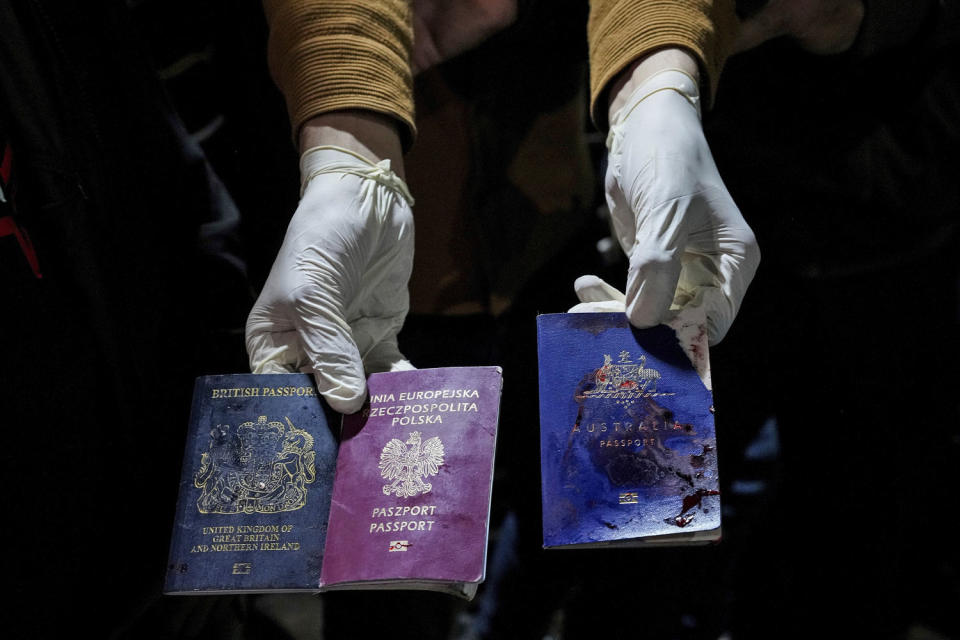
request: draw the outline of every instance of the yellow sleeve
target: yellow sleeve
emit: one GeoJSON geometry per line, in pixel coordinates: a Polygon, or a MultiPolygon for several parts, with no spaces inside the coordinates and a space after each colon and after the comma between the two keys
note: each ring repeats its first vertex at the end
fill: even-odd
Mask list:
{"type": "Polygon", "coordinates": [[[294,137],[306,120],[321,113],[346,109],[364,109],[394,117],[398,120],[404,145],[408,147],[415,135],[412,78],[410,63],[413,36],[412,11],[409,0],[262,0],[269,28],[268,61],[271,75],[285,97],[294,137]]]}
{"type": "Polygon", "coordinates": [[[733,0],[592,0],[588,28],[591,93],[591,114],[596,124],[604,130],[607,125],[607,98],[605,92],[612,80],[635,60],[659,49],[677,47],[687,50],[699,59],[707,104],[711,102],[723,64],[731,51],[738,23],[733,0]]]}

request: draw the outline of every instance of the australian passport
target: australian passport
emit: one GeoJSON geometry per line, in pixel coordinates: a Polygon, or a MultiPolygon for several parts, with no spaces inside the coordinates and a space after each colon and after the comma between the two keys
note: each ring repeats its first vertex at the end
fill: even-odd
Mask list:
{"type": "Polygon", "coordinates": [[[500,392],[500,370],[494,367],[463,367],[374,374],[367,380],[371,398],[360,413],[342,417],[330,411],[316,393],[311,376],[299,374],[201,376],[197,378],[164,593],[173,594],[313,592],[339,588],[432,589],[470,598],[484,575],[494,452],[500,392]]]}
{"type": "Polygon", "coordinates": [[[721,527],[716,443],[705,329],[700,324],[677,318],[673,327],[665,325],[642,330],[631,327],[623,313],[544,314],[537,317],[541,432],[541,469],[544,548],[559,548],[701,544],[719,540],[721,527]]]}

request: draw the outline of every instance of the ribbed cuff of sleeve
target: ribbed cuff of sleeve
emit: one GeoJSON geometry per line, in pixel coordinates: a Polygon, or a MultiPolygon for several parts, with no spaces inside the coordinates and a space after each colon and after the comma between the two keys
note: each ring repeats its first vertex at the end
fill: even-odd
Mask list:
{"type": "Polygon", "coordinates": [[[317,115],[337,110],[358,109],[374,111],[397,119],[404,148],[408,148],[415,136],[412,76],[410,61],[413,33],[410,6],[406,0],[263,0],[270,29],[268,60],[272,76],[286,99],[288,112],[295,137],[305,121],[317,115]]]}
{"type": "Polygon", "coordinates": [[[687,50],[699,59],[707,103],[712,102],[722,66],[731,51],[737,27],[733,0],[593,0],[588,28],[591,75],[591,115],[596,125],[603,131],[607,126],[607,89],[616,76],[638,59],[660,49],[675,47],[687,50]]]}

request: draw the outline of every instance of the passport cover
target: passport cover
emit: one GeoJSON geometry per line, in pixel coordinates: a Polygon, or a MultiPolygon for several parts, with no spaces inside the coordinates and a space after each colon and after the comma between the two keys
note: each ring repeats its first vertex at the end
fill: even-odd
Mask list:
{"type": "Polygon", "coordinates": [[[470,597],[484,577],[495,447],[502,377],[500,367],[464,367],[405,371],[371,375],[368,380],[369,404],[359,413],[344,417],[321,585],[324,590],[350,588],[412,588],[444,590],[470,597]]]}
{"type": "Polygon", "coordinates": [[[197,594],[227,592],[317,591],[322,560],[337,447],[311,376],[304,374],[237,374],[199,377],[196,382],[164,592],[171,594],[197,594]]]}
{"type": "Polygon", "coordinates": [[[673,328],[663,325],[641,331],[630,326],[624,313],[572,313],[541,315],[537,317],[541,430],[541,466],[543,513],[543,543],[546,548],[704,543],[720,539],[720,505],[712,395],[691,361],[692,357],[704,369],[706,343],[704,331],[682,348],[673,328]]]}

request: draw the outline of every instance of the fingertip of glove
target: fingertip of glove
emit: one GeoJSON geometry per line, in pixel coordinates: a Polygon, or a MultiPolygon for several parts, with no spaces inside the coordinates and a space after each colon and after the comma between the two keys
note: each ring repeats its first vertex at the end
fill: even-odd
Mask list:
{"type": "Polygon", "coordinates": [[[663,320],[663,314],[652,312],[648,306],[638,305],[636,302],[627,304],[625,309],[629,322],[635,327],[639,329],[649,328],[660,324],[663,320]]]}
{"type": "Polygon", "coordinates": [[[415,370],[416,368],[410,361],[405,358],[393,363],[390,368],[390,371],[402,371],[415,370]]]}
{"type": "Polygon", "coordinates": [[[408,370],[415,368],[398,349],[395,336],[394,335],[372,346],[363,357],[363,369],[369,373],[373,373],[408,370]]]}
{"type": "Polygon", "coordinates": [[[624,306],[622,302],[616,301],[603,301],[601,302],[582,302],[570,308],[567,313],[596,313],[600,312],[613,313],[624,313],[624,306]]]}
{"type": "Polygon", "coordinates": [[[599,285],[603,280],[597,276],[588,274],[579,277],[575,280],[574,285],[575,290],[580,290],[599,285]]]}
{"type": "Polygon", "coordinates": [[[587,313],[595,311],[595,307],[594,303],[589,303],[581,302],[568,309],[567,313],[587,313]]]}
{"type": "Polygon", "coordinates": [[[365,396],[349,401],[344,401],[337,398],[323,396],[331,408],[338,413],[345,415],[356,413],[362,408],[365,401],[365,396]]]}
{"type": "Polygon", "coordinates": [[[712,347],[720,343],[725,338],[729,326],[720,327],[714,322],[708,319],[707,326],[707,330],[708,346],[712,347]]]}
{"type": "Polygon", "coordinates": [[[326,378],[320,374],[315,374],[315,378],[319,392],[332,409],[342,414],[353,414],[361,409],[366,399],[366,385],[364,380],[360,388],[353,385],[340,383],[332,386],[326,378]]]}
{"type": "Polygon", "coordinates": [[[295,360],[292,356],[290,345],[271,343],[261,334],[260,336],[248,336],[246,343],[249,364],[252,372],[256,374],[281,373],[289,373],[295,370],[293,365],[295,360]]]}
{"type": "Polygon", "coordinates": [[[613,302],[622,304],[625,300],[624,294],[620,291],[602,279],[594,275],[583,275],[576,279],[574,283],[574,288],[579,300],[583,303],[602,303],[613,302]]]}

